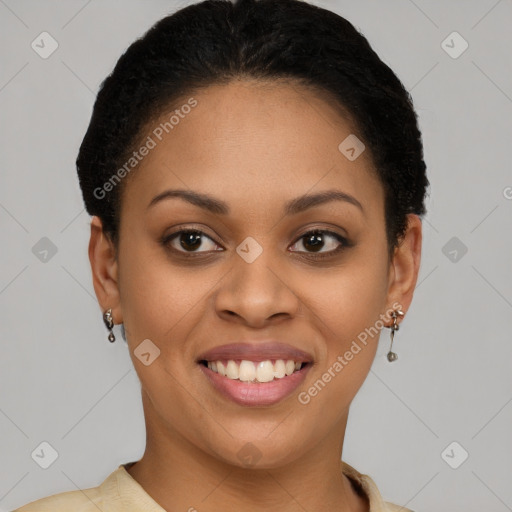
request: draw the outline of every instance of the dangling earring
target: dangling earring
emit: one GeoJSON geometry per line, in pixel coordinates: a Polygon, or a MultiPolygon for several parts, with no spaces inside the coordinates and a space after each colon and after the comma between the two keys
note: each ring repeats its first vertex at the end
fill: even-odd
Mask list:
{"type": "Polygon", "coordinates": [[[103,319],[106,327],[110,332],[108,336],[108,340],[111,342],[115,342],[115,337],[112,331],[114,324],[112,316],[112,309],[109,308],[109,309],[104,312],[103,319]]]}
{"type": "Polygon", "coordinates": [[[390,336],[391,342],[389,351],[387,355],[388,362],[394,362],[398,357],[397,353],[392,352],[392,346],[394,338],[395,331],[399,331],[399,325],[397,320],[398,316],[404,317],[404,313],[400,309],[392,312],[391,316],[393,319],[393,324],[389,328],[391,329],[390,336]]]}

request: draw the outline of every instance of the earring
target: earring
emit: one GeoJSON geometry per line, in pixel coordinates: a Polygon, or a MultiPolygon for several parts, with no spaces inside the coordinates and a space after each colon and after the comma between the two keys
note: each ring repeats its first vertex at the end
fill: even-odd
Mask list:
{"type": "Polygon", "coordinates": [[[115,337],[112,331],[114,324],[112,316],[112,309],[109,308],[109,309],[104,312],[103,319],[106,327],[110,332],[108,336],[108,340],[111,342],[115,342],[115,337]]]}
{"type": "Polygon", "coordinates": [[[392,352],[392,346],[394,338],[395,331],[399,331],[399,325],[397,320],[398,316],[403,317],[404,313],[400,309],[392,312],[391,316],[393,319],[393,324],[389,328],[391,329],[390,336],[391,342],[389,351],[387,355],[388,362],[394,362],[399,356],[394,352],[392,352]]]}

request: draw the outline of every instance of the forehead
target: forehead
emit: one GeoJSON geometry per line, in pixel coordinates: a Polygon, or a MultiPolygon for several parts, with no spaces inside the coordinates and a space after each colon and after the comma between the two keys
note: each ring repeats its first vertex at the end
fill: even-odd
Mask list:
{"type": "Polygon", "coordinates": [[[370,156],[365,149],[357,159],[351,161],[340,151],[339,146],[346,138],[355,136],[355,127],[351,120],[340,115],[340,109],[326,98],[298,84],[288,83],[235,80],[228,84],[211,86],[184,97],[173,105],[173,110],[162,114],[160,118],[149,125],[142,139],[152,147],[140,161],[130,177],[123,203],[137,209],[145,208],[153,197],[167,188],[185,188],[217,196],[234,205],[234,213],[243,204],[245,211],[256,202],[271,204],[313,191],[336,187],[351,195],[360,196],[375,204],[382,200],[382,190],[374,171],[370,156]]]}

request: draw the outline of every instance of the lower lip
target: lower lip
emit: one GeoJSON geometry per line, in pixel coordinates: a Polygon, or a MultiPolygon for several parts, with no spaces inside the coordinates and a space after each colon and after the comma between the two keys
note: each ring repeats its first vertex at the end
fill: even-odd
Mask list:
{"type": "Polygon", "coordinates": [[[208,379],[221,394],[240,405],[249,406],[258,406],[271,405],[277,403],[285,398],[293,392],[302,382],[311,365],[309,363],[299,370],[288,376],[265,383],[253,382],[246,382],[227,378],[213,371],[202,364],[198,364],[208,379]]]}

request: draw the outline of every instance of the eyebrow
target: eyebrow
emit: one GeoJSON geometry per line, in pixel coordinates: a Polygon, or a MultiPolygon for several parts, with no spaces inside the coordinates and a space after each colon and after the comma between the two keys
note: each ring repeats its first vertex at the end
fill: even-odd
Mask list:
{"type": "MultiPolygon", "coordinates": [[[[302,212],[310,208],[332,201],[342,201],[353,205],[357,207],[364,213],[363,205],[354,197],[344,192],[335,189],[331,189],[314,194],[306,194],[298,197],[285,203],[284,210],[284,215],[294,215],[302,212]]],[[[227,203],[221,200],[205,194],[183,189],[166,190],[154,197],[150,202],[146,208],[149,209],[161,201],[173,198],[179,198],[214,214],[223,215],[227,215],[231,212],[227,203]]]]}

